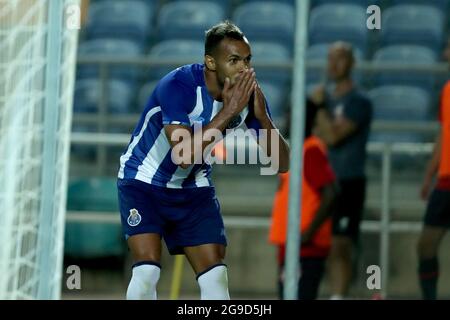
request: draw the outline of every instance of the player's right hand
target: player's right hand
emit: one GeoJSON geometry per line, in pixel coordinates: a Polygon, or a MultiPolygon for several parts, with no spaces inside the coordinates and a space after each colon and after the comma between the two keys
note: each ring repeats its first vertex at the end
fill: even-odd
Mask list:
{"type": "Polygon", "coordinates": [[[257,84],[256,83],[255,73],[253,68],[248,70],[243,71],[234,85],[231,85],[229,78],[226,77],[224,87],[222,91],[223,105],[224,110],[228,112],[231,116],[235,116],[239,114],[248,104],[249,100],[255,89],[257,84]]]}

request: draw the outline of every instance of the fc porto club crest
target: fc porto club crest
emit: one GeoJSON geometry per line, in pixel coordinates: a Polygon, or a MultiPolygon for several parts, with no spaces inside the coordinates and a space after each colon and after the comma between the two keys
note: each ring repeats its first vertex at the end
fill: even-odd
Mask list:
{"type": "Polygon", "coordinates": [[[142,218],[137,209],[132,209],[128,211],[130,212],[130,214],[127,220],[127,223],[131,226],[133,227],[138,225],[141,221],[142,218]]]}
{"type": "Polygon", "coordinates": [[[236,115],[238,116],[233,117],[230,121],[227,127],[227,129],[233,129],[238,126],[240,125],[242,119],[240,115],[236,115]]]}

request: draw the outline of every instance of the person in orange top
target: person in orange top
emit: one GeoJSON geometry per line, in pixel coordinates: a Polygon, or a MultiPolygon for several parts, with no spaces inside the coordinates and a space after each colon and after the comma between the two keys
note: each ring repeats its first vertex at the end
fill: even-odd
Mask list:
{"type": "MultiPolygon", "coordinates": [[[[442,239],[450,225],[450,80],[445,85],[442,91],[441,97],[439,121],[441,125],[441,129],[437,136],[432,156],[427,168],[421,191],[421,197],[426,200],[430,192],[434,175],[437,173],[437,183],[429,198],[424,220],[424,225],[418,243],[419,269],[418,267],[419,279],[423,298],[427,300],[435,300],[437,296],[437,285],[439,273],[438,256],[438,252],[442,239]]],[[[450,37],[444,52],[445,59],[450,63],[450,37]]]]}
{"type": "MultiPolygon", "coordinates": [[[[300,252],[301,262],[301,274],[298,287],[298,299],[305,300],[316,299],[320,282],[324,272],[325,264],[331,245],[331,211],[336,195],[335,176],[327,157],[326,148],[320,139],[312,135],[317,109],[308,99],[306,107],[306,116],[304,150],[304,162],[302,184],[301,219],[301,248],[300,252]]],[[[275,195],[269,236],[269,242],[278,246],[278,259],[279,273],[278,282],[279,298],[283,299],[284,266],[288,207],[289,181],[289,173],[279,174],[280,183],[279,188],[275,195]]]]}

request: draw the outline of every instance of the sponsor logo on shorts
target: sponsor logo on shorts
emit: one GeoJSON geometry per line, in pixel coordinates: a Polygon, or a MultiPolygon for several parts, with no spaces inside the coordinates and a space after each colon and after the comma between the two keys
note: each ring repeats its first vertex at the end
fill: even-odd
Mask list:
{"type": "Polygon", "coordinates": [[[133,227],[138,225],[141,221],[142,218],[137,209],[132,209],[128,212],[130,212],[130,214],[127,220],[128,224],[133,227]]]}

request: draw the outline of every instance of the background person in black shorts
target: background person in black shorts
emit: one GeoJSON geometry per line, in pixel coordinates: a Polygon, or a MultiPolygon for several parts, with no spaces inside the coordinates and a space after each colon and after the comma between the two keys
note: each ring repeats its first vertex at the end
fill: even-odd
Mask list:
{"type": "MultiPolygon", "coordinates": [[[[419,280],[422,292],[423,299],[434,300],[437,298],[437,286],[439,275],[439,267],[438,258],[439,248],[443,238],[450,226],[450,79],[443,88],[441,96],[439,117],[440,129],[436,139],[432,156],[428,164],[421,190],[421,198],[428,201],[427,208],[424,219],[424,225],[420,235],[417,247],[418,251],[418,266],[419,280]],[[430,194],[435,176],[437,180],[433,190],[430,194]]],[[[450,37],[444,52],[445,59],[450,63],[450,37]]]]}
{"type": "Polygon", "coordinates": [[[335,213],[333,217],[333,234],[332,245],[329,260],[332,299],[342,299],[347,295],[352,274],[352,254],[354,246],[358,239],[360,223],[364,206],[366,183],[365,172],[366,148],[372,116],[372,105],[366,96],[356,89],[351,78],[351,73],[354,63],[354,57],[351,45],[343,42],[337,42],[332,44],[329,51],[327,72],[332,88],[328,88],[322,85],[315,89],[310,99],[320,108],[317,116],[318,134],[329,147],[329,155],[332,166],[337,176],[340,191],[337,200],[335,213]]]}

